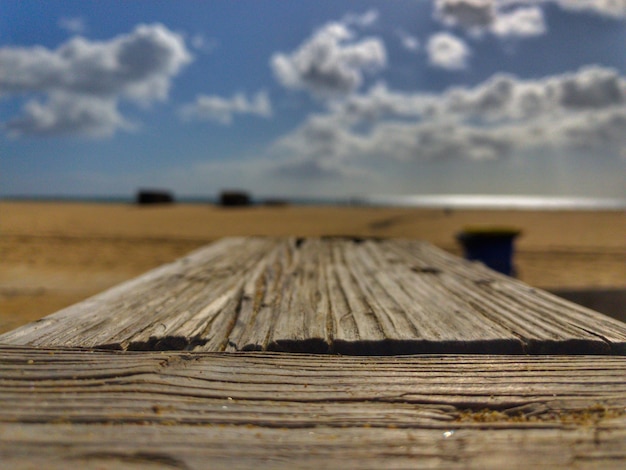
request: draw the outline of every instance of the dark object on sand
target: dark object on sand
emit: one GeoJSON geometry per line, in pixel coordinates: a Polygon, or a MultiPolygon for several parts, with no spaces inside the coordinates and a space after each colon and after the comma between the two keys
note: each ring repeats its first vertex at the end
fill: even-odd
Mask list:
{"type": "Polygon", "coordinates": [[[173,196],[170,192],[163,190],[139,190],[137,194],[136,200],[138,205],[159,204],[170,204],[174,202],[173,196]]]}
{"type": "Polygon", "coordinates": [[[238,207],[247,206],[251,205],[251,199],[248,193],[241,191],[223,191],[220,196],[220,205],[226,207],[238,207]]]}
{"type": "Polygon", "coordinates": [[[515,269],[513,263],[513,258],[514,248],[513,243],[515,238],[521,234],[520,230],[509,228],[467,228],[457,235],[457,239],[463,247],[464,255],[466,259],[480,261],[490,268],[507,275],[511,276],[515,276],[515,269]]]}

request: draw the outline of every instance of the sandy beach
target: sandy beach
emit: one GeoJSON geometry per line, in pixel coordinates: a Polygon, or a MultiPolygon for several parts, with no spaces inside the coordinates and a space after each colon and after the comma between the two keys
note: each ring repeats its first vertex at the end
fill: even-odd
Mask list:
{"type": "Polygon", "coordinates": [[[121,204],[34,202],[0,202],[0,332],[7,331],[27,322],[35,320],[172,260],[221,237],[238,235],[299,236],[331,235],[396,237],[426,240],[452,253],[462,254],[454,235],[467,226],[503,226],[520,228],[523,233],[516,243],[515,261],[521,281],[542,288],[626,288],[626,214],[622,211],[575,211],[431,210],[406,208],[267,206],[231,209],[198,204],[145,207],[121,204]]]}

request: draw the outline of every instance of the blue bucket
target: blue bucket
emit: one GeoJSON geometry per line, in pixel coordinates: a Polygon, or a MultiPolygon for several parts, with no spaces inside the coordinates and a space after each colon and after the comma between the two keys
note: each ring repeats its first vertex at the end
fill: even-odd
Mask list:
{"type": "Polygon", "coordinates": [[[514,244],[514,240],[521,232],[515,229],[467,229],[457,235],[457,239],[463,247],[464,255],[466,259],[479,261],[495,271],[511,276],[515,276],[515,268],[513,262],[514,244]]]}

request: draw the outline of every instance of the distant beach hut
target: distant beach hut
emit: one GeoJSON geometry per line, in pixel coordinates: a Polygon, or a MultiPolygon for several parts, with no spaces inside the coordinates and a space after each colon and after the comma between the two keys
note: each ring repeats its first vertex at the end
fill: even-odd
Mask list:
{"type": "Polygon", "coordinates": [[[137,204],[141,205],[160,204],[170,204],[174,202],[174,198],[171,192],[164,190],[140,189],[137,193],[136,200],[137,204]]]}
{"type": "Polygon", "coordinates": [[[219,201],[221,206],[226,207],[238,207],[247,206],[251,205],[251,199],[249,194],[243,191],[230,191],[223,191],[220,195],[219,201]]]}

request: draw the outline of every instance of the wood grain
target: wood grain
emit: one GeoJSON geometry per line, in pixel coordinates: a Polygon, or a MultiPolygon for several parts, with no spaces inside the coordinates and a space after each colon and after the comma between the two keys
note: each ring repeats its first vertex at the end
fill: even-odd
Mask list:
{"type": "Polygon", "coordinates": [[[620,470],[624,468],[626,431],[623,427],[572,427],[560,429],[534,429],[531,437],[525,429],[462,429],[458,430],[389,428],[262,428],[228,425],[194,426],[190,425],[168,426],[151,424],[91,425],[57,424],[8,424],[0,427],[0,452],[5,468],[88,469],[234,469],[309,469],[332,468],[387,469],[423,468],[430,469],[516,469],[539,468],[620,470]]]}
{"type": "Polygon", "coordinates": [[[225,238],[180,260],[25,327],[0,336],[0,344],[54,347],[108,348],[125,350],[266,351],[383,355],[427,353],[538,354],[626,354],[626,324],[534,288],[473,263],[455,257],[421,241],[336,238],[225,238]]]}
{"type": "Polygon", "coordinates": [[[321,466],[359,468],[503,468],[526,468],[531,463],[547,468],[561,467],[622,468],[626,462],[626,358],[606,356],[489,356],[485,355],[365,357],[274,353],[208,353],[91,351],[0,347],[0,456],[7,469],[41,465],[47,468],[113,466],[117,468],[247,468],[262,466],[276,468],[312,468],[321,466]]]}

